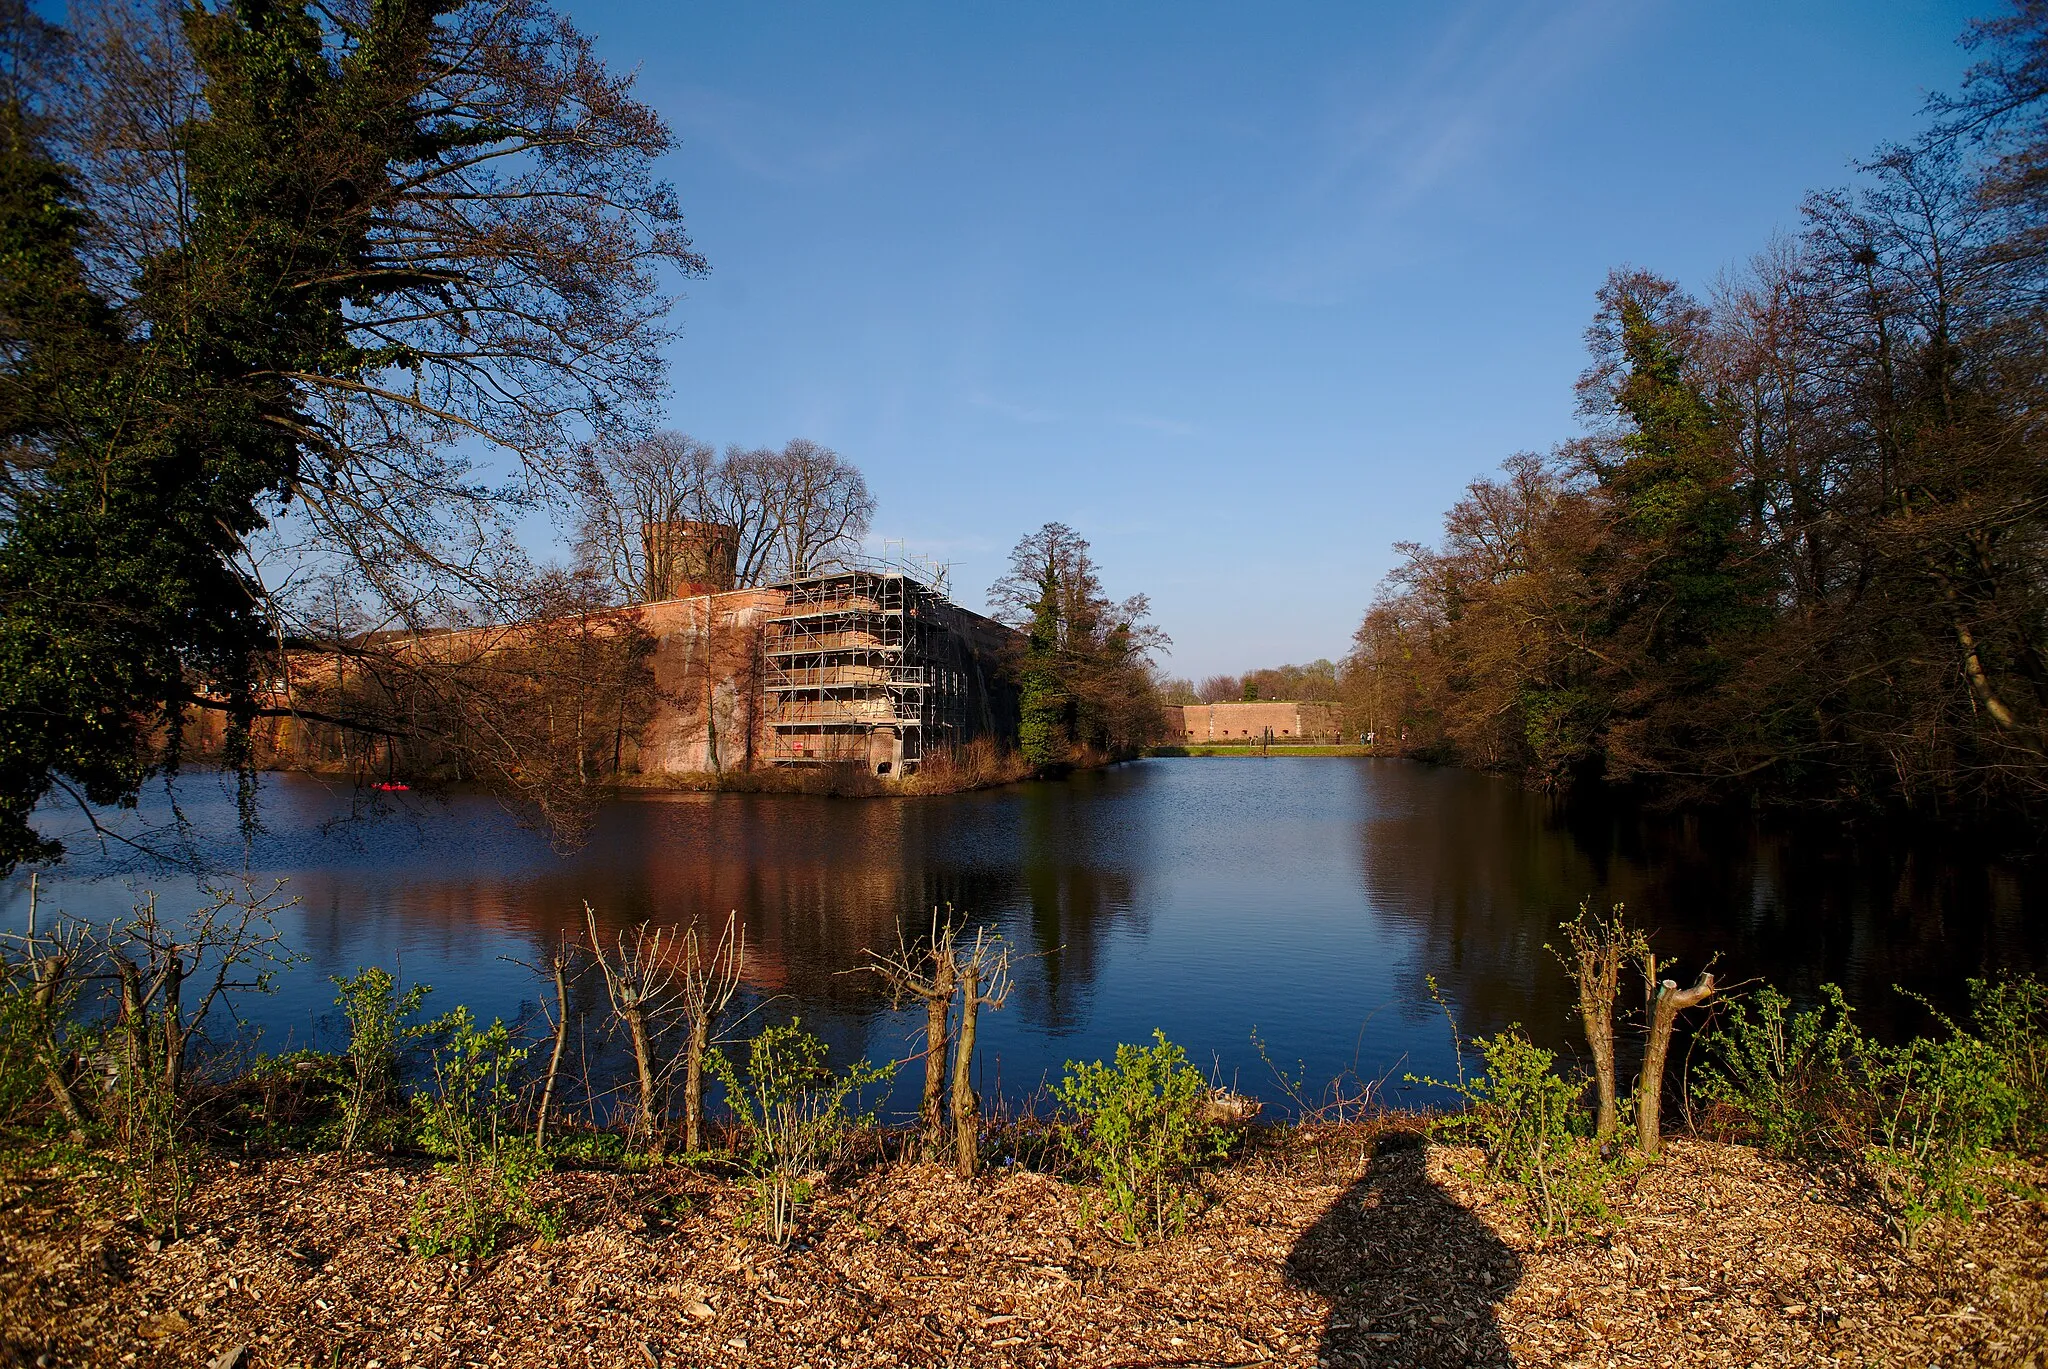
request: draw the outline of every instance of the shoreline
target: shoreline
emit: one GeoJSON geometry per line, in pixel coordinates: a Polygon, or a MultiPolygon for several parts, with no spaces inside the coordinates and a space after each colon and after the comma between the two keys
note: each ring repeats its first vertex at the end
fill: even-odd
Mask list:
{"type": "MultiPolygon", "coordinates": [[[[959,765],[938,757],[907,777],[878,776],[860,766],[770,767],[709,772],[674,772],[637,774],[590,786],[592,795],[601,801],[643,799],[682,794],[779,794],[842,798],[907,798],[932,797],[1000,788],[1033,780],[1058,780],[1077,773],[1108,769],[1151,754],[1143,751],[1129,756],[1088,755],[1035,771],[1012,752],[996,757],[977,757],[959,765]]],[[[264,776],[293,776],[374,793],[378,785],[340,767],[289,766],[261,768],[264,776]]],[[[527,803],[521,795],[502,795],[488,786],[467,782],[424,779],[409,782],[404,792],[428,797],[463,792],[527,803]]]]}
{"type": "Polygon", "coordinates": [[[1196,758],[1347,757],[1373,757],[1384,755],[1372,746],[1339,744],[1257,745],[1199,743],[1195,744],[1148,747],[1143,754],[1146,758],[1163,759],[1196,758]]]}

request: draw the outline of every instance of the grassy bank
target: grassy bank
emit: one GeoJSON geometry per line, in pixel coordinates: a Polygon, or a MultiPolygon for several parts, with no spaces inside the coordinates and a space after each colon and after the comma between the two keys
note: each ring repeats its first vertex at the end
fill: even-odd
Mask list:
{"type": "MultiPolygon", "coordinates": [[[[591,781],[590,792],[597,797],[630,797],[669,793],[797,794],[831,797],[904,797],[949,794],[1003,786],[1034,777],[1034,770],[1017,752],[982,739],[955,750],[929,755],[914,773],[905,776],[877,775],[869,765],[853,762],[797,766],[773,766],[679,773],[626,773],[591,781]]],[[[300,774],[359,787],[371,787],[387,778],[348,764],[296,763],[274,767],[274,773],[300,774]]],[[[424,794],[471,788],[445,775],[398,775],[424,794]]],[[[1126,758],[1081,750],[1051,773],[1100,768],[1126,758]]]]}
{"type": "Polygon", "coordinates": [[[855,763],[794,767],[764,767],[750,770],[631,776],[618,781],[618,792],[625,795],[671,792],[775,793],[847,797],[921,796],[950,794],[1003,786],[1034,778],[1059,778],[1077,771],[1101,769],[1132,757],[1081,749],[1059,764],[1037,771],[1016,752],[979,741],[953,752],[939,752],[927,758],[914,773],[900,777],[875,775],[870,767],[855,763]]]}
{"type": "Polygon", "coordinates": [[[1253,745],[1203,745],[1154,747],[1145,752],[1148,756],[1165,758],[1178,757],[1305,756],[1322,757],[1337,757],[1370,756],[1376,754],[1373,747],[1352,745],[1275,745],[1264,747],[1253,745]]]}
{"type": "MultiPolygon", "coordinates": [[[[623,796],[669,793],[723,793],[800,794],[833,797],[900,797],[948,794],[1002,786],[1031,778],[1034,772],[1017,753],[977,741],[955,753],[940,752],[926,759],[914,773],[901,777],[876,775],[870,766],[855,763],[792,767],[766,766],[760,768],[678,774],[649,774],[621,777],[615,788],[623,796]]],[[[1083,757],[1076,768],[1085,768],[1109,763],[1107,758],[1083,757]]]]}

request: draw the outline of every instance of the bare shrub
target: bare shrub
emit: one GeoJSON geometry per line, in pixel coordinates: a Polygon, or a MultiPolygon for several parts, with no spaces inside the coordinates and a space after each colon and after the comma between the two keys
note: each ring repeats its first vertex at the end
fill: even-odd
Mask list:
{"type": "Polygon", "coordinates": [[[1567,939],[1569,954],[1557,953],[1577,985],[1580,1016],[1593,1060],[1598,1099],[1595,1139],[1604,1144],[1612,1141],[1620,1128],[1615,1056],[1614,1009],[1624,965],[1649,954],[1645,934],[1627,924],[1624,904],[1616,903],[1606,917],[1591,914],[1588,903],[1582,901],[1575,919],[1559,925],[1567,939]]]}
{"type": "Polygon", "coordinates": [[[83,984],[82,971],[91,951],[85,928],[61,918],[47,929],[39,926],[40,877],[31,874],[29,907],[25,930],[5,937],[17,947],[12,955],[0,951],[0,1120],[10,1120],[28,1110],[37,1096],[46,1095],[76,1141],[85,1139],[91,1119],[77,1086],[81,1051],[89,1036],[73,1015],[83,984]]]}
{"type": "Polygon", "coordinates": [[[1011,949],[1000,936],[979,928],[971,944],[954,943],[953,959],[960,1003],[958,1037],[954,1052],[951,1092],[951,1108],[954,1131],[956,1172],[962,1177],[971,1177],[979,1170],[981,1104],[972,1082],[972,1068],[980,1009],[1001,1010],[1011,991],[1011,949]]]}
{"type": "Polygon", "coordinates": [[[637,1106],[628,1141],[643,1136],[649,1152],[658,1155],[666,1149],[663,1128],[666,1111],[659,1094],[664,1070],[656,1052],[656,1038],[678,1010],[679,950],[673,928],[652,929],[644,922],[630,933],[620,932],[608,948],[598,930],[594,909],[586,902],[586,924],[593,955],[603,975],[614,1012],[626,1028],[636,1070],[637,1106]]]}
{"type": "Polygon", "coordinates": [[[114,1033],[115,1127],[131,1196],[147,1222],[178,1235],[182,1230],[183,1203],[190,1184],[185,1135],[189,1119],[188,1072],[194,1048],[214,1010],[236,993],[271,991],[274,970],[290,963],[273,920],[276,913],[297,901],[283,899],[284,880],[262,890],[251,883],[208,890],[209,900],[179,924],[164,920],[152,892],[108,938],[107,954],[119,983],[119,1015],[114,1033]]]}
{"type": "Polygon", "coordinates": [[[885,955],[868,948],[865,953],[870,961],[859,969],[879,975],[891,989],[894,1006],[901,1007],[906,999],[918,1000],[925,1006],[924,1077],[920,1108],[920,1141],[926,1159],[937,1160],[945,1145],[946,1123],[944,1100],[948,1064],[950,1011],[956,988],[955,944],[957,929],[948,910],[945,916],[934,907],[928,939],[914,946],[906,940],[899,925],[897,948],[885,955]]]}
{"type": "Polygon", "coordinates": [[[675,1008],[686,1029],[684,1095],[686,1149],[693,1153],[702,1149],[703,1079],[708,1052],[717,1023],[732,1002],[740,986],[745,957],[745,932],[733,911],[728,917],[718,940],[706,954],[694,921],[685,932],[682,945],[681,981],[675,1008]]]}

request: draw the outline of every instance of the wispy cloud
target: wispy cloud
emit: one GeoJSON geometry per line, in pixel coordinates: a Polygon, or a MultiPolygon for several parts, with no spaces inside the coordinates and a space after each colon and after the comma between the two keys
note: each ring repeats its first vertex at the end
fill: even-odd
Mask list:
{"type": "Polygon", "coordinates": [[[1452,12],[1433,42],[1400,80],[1380,87],[1365,99],[1345,106],[1329,124],[1322,156],[1301,185],[1292,210],[1304,226],[1292,245],[1256,274],[1253,285],[1262,292],[1304,302],[1323,302],[1353,283],[1379,254],[1386,230],[1522,136],[1547,98],[1596,65],[1638,12],[1627,0],[1532,1],[1512,8],[1474,1],[1452,12]]]}
{"type": "Polygon", "coordinates": [[[687,142],[698,141],[713,149],[745,173],[778,185],[793,186],[842,179],[864,169],[890,150],[892,140],[880,129],[825,125],[796,117],[773,105],[699,87],[684,88],[665,109],[687,142]]]}

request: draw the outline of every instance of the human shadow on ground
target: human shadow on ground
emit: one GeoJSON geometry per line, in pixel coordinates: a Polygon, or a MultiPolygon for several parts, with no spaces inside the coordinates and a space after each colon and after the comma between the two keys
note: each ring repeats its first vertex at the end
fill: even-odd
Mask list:
{"type": "Polygon", "coordinates": [[[1495,1309],[1522,1278],[1522,1260],[1485,1225],[1428,1178],[1423,1139],[1409,1132],[1380,1137],[1367,1172],[1297,1240],[1286,1265],[1290,1281],[1329,1300],[1320,1358],[1328,1365],[1511,1366],[1514,1362],[1495,1309]]]}

